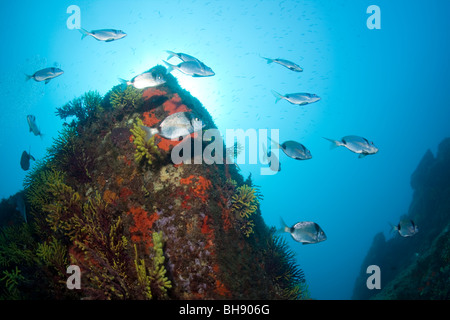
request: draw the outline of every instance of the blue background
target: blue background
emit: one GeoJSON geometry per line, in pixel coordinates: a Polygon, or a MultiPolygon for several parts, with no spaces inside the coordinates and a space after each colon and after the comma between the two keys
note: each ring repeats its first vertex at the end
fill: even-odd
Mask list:
{"type": "Polygon", "coordinates": [[[191,54],[212,68],[217,75],[209,78],[193,78],[174,71],[181,85],[204,104],[223,133],[227,129],[280,129],[280,141],[297,140],[309,148],[314,158],[307,161],[297,161],[280,154],[283,171],[273,176],[260,176],[260,165],[240,165],[244,177],[250,173],[264,195],[261,207],[266,224],[279,227],[280,216],[290,225],[305,220],[315,221],[326,231],[328,241],[304,247],[284,234],[305,273],[312,297],[319,299],[349,299],[363,259],[375,234],[380,231],[389,232],[389,222],[396,223],[401,215],[406,213],[411,199],[410,176],[428,147],[435,153],[439,141],[450,134],[449,83],[449,60],[450,1],[326,0],[304,1],[184,1],[34,1],[2,2],[0,16],[2,35],[0,86],[1,115],[0,120],[1,179],[0,197],[8,197],[21,189],[25,172],[18,166],[22,150],[30,150],[37,159],[43,157],[64,123],[55,114],[55,109],[90,90],[97,90],[103,95],[123,78],[128,79],[162,62],[167,56],[166,50],[191,54]],[[89,37],[82,40],[80,32],[66,28],[67,6],[74,4],[81,8],[81,26],[87,30],[111,28],[124,30],[129,36],[116,42],[104,43],[89,37]],[[331,151],[322,136],[337,139],[350,134],[363,136],[373,141],[380,150],[378,154],[361,159],[343,147],[331,151]],[[307,106],[294,106],[283,100],[275,104],[271,89],[282,93],[309,92],[318,94],[323,100],[307,106]],[[48,84],[26,81],[24,75],[55,64],[66,72],[48,84]],[[366,25],[368,6],[373,4],[381,7],[381,30],[369,30],[366,25]],[[297,74],[277,64],[267,64],[260,56],[292,60],[305,69],[297,74]],[[26,114],[34,114],[44,135],[43,139],[28,132],[26,114]]]}

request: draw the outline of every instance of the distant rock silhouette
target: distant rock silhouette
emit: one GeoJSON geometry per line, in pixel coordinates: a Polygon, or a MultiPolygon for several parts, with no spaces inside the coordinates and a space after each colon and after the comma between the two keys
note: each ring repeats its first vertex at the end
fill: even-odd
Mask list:
{"type": "Polygon", "coordinates": [[[382,232],[375,235],[372,245],[361,267],[360,274],[356,281],[352,298],[357,299],[450,299],[450,293],[450,138],[446,138],[440,144],[435,158],[429,149],[425,154],[411,177],[411,185],[414,191],[412,203],[406,216],[414,221],[419,228],[419,233],[409,238],[403,238],[397,235],[386,241],[382,232]],[[369,290],[366,285],[366,281],[369,276],[366,272],[367,267],[373,264],[379,266],[381,271],[381,290],[374,289],[369,290]]]}

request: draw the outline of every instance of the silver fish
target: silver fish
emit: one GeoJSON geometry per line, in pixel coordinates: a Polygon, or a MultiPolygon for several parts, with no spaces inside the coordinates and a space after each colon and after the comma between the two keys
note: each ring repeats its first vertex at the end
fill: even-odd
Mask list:
{"type": "Polygon", "coordinates": [[[127,85],[131,85],[137,89],[142,89],[150,87],[155,87],[159,85],[164,84],[166,81],[162,75],[158,73],[149,72],[145,72],[136,76],[130,80],[129,81],[122,79],[119,78],[120,82],[127,85]]]}
{"type": "Polygon", "coordinates": [[[320,100],[321,98],[315,94],[307,93],[295,93],[282,95],[276,91],[272,90],[272,94],[276,97],[275,103],[276,103],[282,99],[286,100],[292,104],[299,105],[304,105],[316,102],[320,100]]]}
{"type": "Polygon", "coordinates": [[[193,113],[189,112],[178,112],[168,116],[160,123],[158,127],[151,128],[144,126],[140,126],[146,133],[146,141],[148,141],[154,134],[158,134],[163,137],[167,139],[176,140],[180,138],[188,135],[196,131],[201,130],[204,126],[200,119],[196,117],[193,113]]]}
{"type": "Polygon", "coordinates": [[[184,53],[174,53],[176,52],[166,50],[166,51],[169,55],[167,59],[168,60],[175,56],[179,58],[181,60],[185,62],[192,61],[199,61],[198,59],[194,57],[184,53]]]}
{"type": "Polygon", "coordinates": [[[64,71],[58,68],[54,67],[49,67],[51,68],[45,68],[41,70],[37,71],[32,75],[25,75],[27,81],[31,79],[33,79],[38,82],[44,81],[46,85],[51,79],[52,79],[61,75],[65,72],[64,71]]]}
{"type": "Polygon", "coordinates": [[[282,59],[274,59],[262,57],[263,59],[267,60],[267,64],[270,64],[274,62],[279,64],[287,68],[292,71],[298,72],[302,72],[303,70],[300,66],[288,60],[282,59]]]}
{"type": "Polygon", "coordinates": [[[401,237],[410,237],[416,234],[419,230],[417,226],[418,225],[415,225],[414,221],[410,219],[402,219],[398,224],[397,226],[392,226],[392,231],[397,231],[401,237]]]}
{"type": "Polygon", "coordinates": [[[78,29],[82,34],[82,38],[80,39],[83,39],[87,36],[91,36],[97,40],[100,41],[110,42],[124,38],[127,34],[121,30],[109,29],[104,29],[88,31],[82,28],[78,29]]]}
{"type": "Polygon", "coordinates": [[[295,224],[291,227],[288,227],[282,219],[281,220],[282,228],[278,231],[290,233],[292,237],[295,241],[300,242],[305,245],[306,244],[312,244],[320,242],[327,240],[327,237],[321,227],[317,223],[309,221],[299,222],[295,224]]]}
{"type": "Polygon", "coordinates": [[[36,123],[36,117],[33,115],[27,115],[27,120],[29,127],[29,131],[32,132],[36,136],[40,135],[42,139],[43,134],[40,131],[36,123]]]}
{"type": "Polygon", "coordinates": [[[23,151],[20,162],[20,165],[23,170],[26,171],[30,168],[30,160],[36,161],[35,160],[35,159],[31,154],[26,152],[27,151],[23,151]]]}
{"type": "Polygon", "coordinates": [[[279,148],[288,156],[294,159],[299,160],[307,160],[312,158],[311,152],[303,145],[302,144],[295,141],[287,141],[282,143],[281,145],[274,141],[269,138],[269,139],[275,146],[279,148]]]}
{"type": "Polygon", "coordinates": [[[177,65],[173,65],[163,60],[163,61],[168,67],[167,72],[169,73],[174,69],[179,71],[187,75],[189,75],[195,77],[203,77],[214,76],[215,74],[212,69],[199,61],[191,61],[181,62],[181,63],[177,65]]]}
{"type": "Polygon", "coordinates": [[[366,139],[362,137],[351,135],[342,138],[341,141],[334,140],[323,137],[332,143],[330,147],[335,148],[341,146],[343,146],[355,153],[359,154],[359,158],[362,158],[368,155],[374,154],[378,152],[378,148],[376,148],[373,142],[370,142],[366,139]]]}
{"type": "Polygon", "coordinates": [[[268,163],[271,170],[275,172],[280,172],[281,170],[281,164],[279,161],[279,160],[275,154],[272,154],[272,150],[267,151],[264,143],[263,148],[263,160],[268,162],[266,163],[268,163]]]}

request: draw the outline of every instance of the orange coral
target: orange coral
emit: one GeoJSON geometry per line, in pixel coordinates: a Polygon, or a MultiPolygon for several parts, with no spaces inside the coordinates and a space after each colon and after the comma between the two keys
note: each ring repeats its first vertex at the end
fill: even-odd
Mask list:
{"type": "Polygon", "coordinates": [[[152,111],[144,112],[143,115],[144,119],[143,120],[143,124],[148,127],[151,127],[155,125],[161,121],[155,116],[153,109],[152,111]]]}
{"type": "Polygon", "coordinates": [[[168,139],[162,138],[161,136],[161,141],[157,144],[159,148],[167,152],[173,147],[180,143],[179,141],[175,141],[168,139]]]}
{"type": "Polygon", "coordinates": [[[184,185],[190,184],[194,181],[191,180],[196,177],[193,175],[192,175],[187,178],[181,178],[180,181],[181,184],[186,184],[184,185]]]}
{"type": "Polygon", "coordinates": [[[106,203],[111,204],[115,204],[115,203],[118,198],[118,197],[116,193],[109,190],[106,190],[103,194],[103,199],[106,203]]]}
{"type": "Polygon", "coordinates": [[[164,91],[154,88],[149,88],[145,90],[142,95],[145,100],[149,100],[151,97],[156,96],[165,95],[168,93],[164,91]]]}
{"type": "Polygon", "coordinates": [[[191,186],[192,190],[192,191],[196,197],[200,199],[205,204],[208,198],[208,194],[207,191],[211,188],[212,184],[210,180],[207,179],[202,176],[198,176],[192,175],[187,178],[184,178],[180,179],[180,183],[186,185],[194,184],[193,179],[194,179],[198,180],[195,182],[195,187],[191,186]]]}
{"type": "Polygon", "coordinates": [[[172,97],[171,101],[173,101],[175,103],[180,103],[181,101],[181,99],[179,95],[177,94],[179,93],[175,93],[172,97]]]}
{"type": "Polygon", "coordinates": [[[221,281],[216,279],[216,285],[215,292],[222,296],[227,297],[231,297],[231,293],[225,286],[221,281]]]}
{"type": "Polygon", "coordinates": [[[181,104],[182,100],[181,99],[177,93],[175,93],[171,99],[163,103],[164,110],[170,114],[168,115],[170,115],[177,112],[187,112],[192,110],[186,107],[188,106],[181,104]]]}
{"type": "Polygon", "coordinates": [[[212,233],[213,231],[209,225],[208,224],[208,216],[205,216],[202,222],[201,232],[204,234],[208,235],[212,233]]]}
{"type": "Polygon", "coordinates": [[[127,201],[130,195],[133,194],[132,190],[128,189],[130,188],[124,187],[120,190],[119,195],[120,199],[124,200],[122,201],[127,201]]]}
{"type": "Polygon", "coordinates": [[[149,216],[148,212],[140,207],[133,207],[126,213],[133,216],[134,225],[130,227],[131,236],[131,240],[136,243],[143,243],[148,254],[149,248],[153,246],[152,237],[151,235],[154,222],[158,219],[158,214],[154,213],[149,216]]]}
{"type": "Polygon", "coordinates": [[[226,232],[227,231],[231,228],[230,212],[232,211],[230,209],[226,207],[226,204],[227,200],[221,194],[221,202],[218,203],[219,207],[222,209],[222,213],[221,217],[223,222],[223,228],[226,232]]]}
{"type": "Polygon", "coordinates": [[[117,176],[116,179],[117,186],[118,184],[120,186],[123,182],[124,178],[120,176],[117,176]]]}

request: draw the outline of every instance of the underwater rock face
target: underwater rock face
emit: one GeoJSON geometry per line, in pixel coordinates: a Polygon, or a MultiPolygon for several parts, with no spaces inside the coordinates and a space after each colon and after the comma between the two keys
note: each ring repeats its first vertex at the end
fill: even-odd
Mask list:
{"type": "MultiPolygon", "coordinates": [[[[215,127],[210,115],[197,100],[179,86],[175,78],[167,73],[166,83],[157,87],[140,90],[130,87],[116,86],[102,98],[97,92],[90,92],[57,110],[57,114],[62,118],[75,116],[75,120],[66,125],[45,159],[39,161],[24,181],[28,222],[2,227],[2,233],[9,236],[0,237],[0,280],[9,284],[0,291],[0,298],[15,299],[299,299],[307,296],[304,277],[287,245],[263,221],[259,207],[260,193],[250,179],[244,180],[234,165],[173,164],[170,157],[171,149],[180,142],[166,139],[157,134],[149,140],[144,139],[142,126],[155,127],[166,117],[176,112],[194,111],[202,120],[206,129],[215,127]],[[69,275],[66,271],[69,265],[77,265],[81,271],[81,285],[79,290],[69,290],[65,284],[69,275]]],[[[156,66],[153,71],[166,74],[164,67],[156,66]]]]}
{"type": "Polygon", "coordinates": [[[386,242],[384,235],[380,233],[375,236],[371,247],[362,265],[360,274],[356,281],[352,299],[450,299],[450,138],[446,138],[440,144],[435,158],[429,149],[425,154],[411,178],[411,185],[414,190],[413,199],[407,216],[414,221],[419,228],[419,232],[412,237],[404,238],[397,235],[386,242]],[[369,290],[366,285],[367,275],[366,268],[370,265],[379,265],[381,272],[381,290],[369,290]]]}

